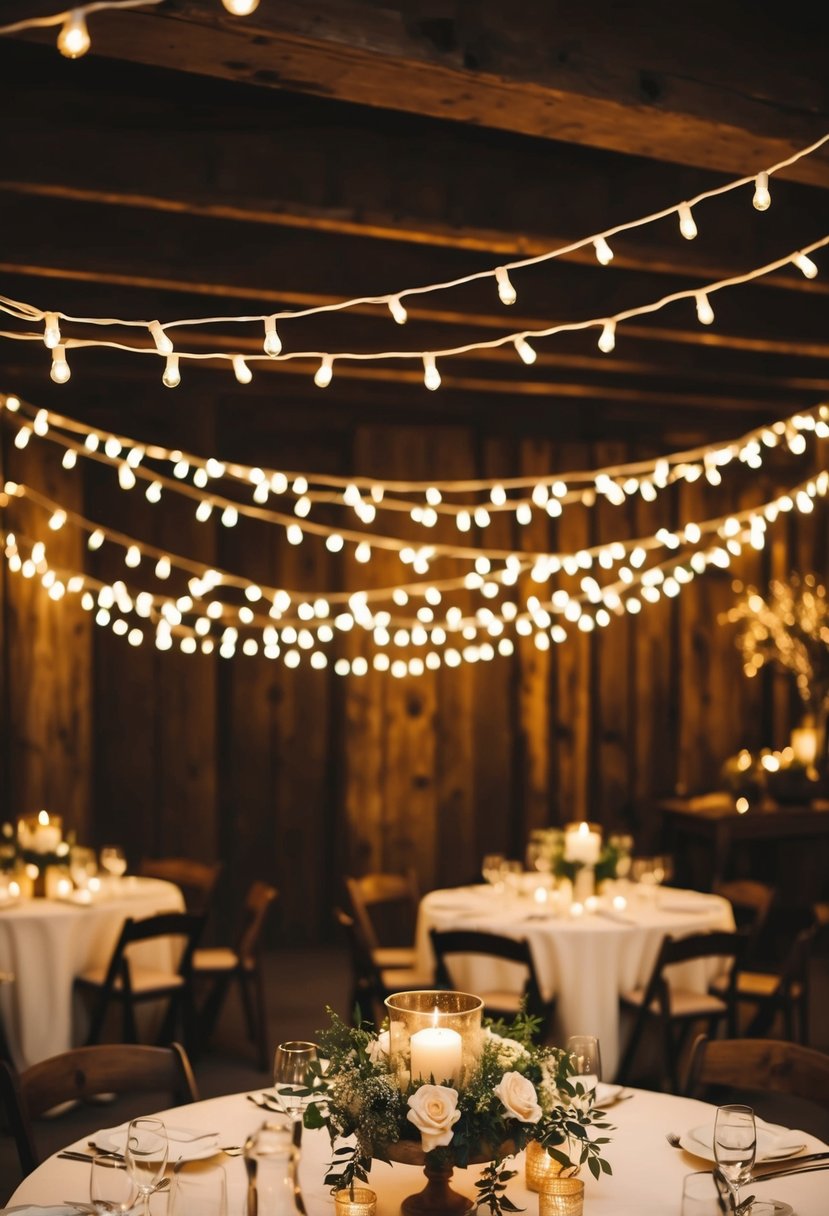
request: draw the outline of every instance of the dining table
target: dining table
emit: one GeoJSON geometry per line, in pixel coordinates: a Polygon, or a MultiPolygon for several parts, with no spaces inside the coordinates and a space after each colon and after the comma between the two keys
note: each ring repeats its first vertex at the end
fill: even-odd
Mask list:
{"type": "MultiPolygon", "coordinates": [[[[611,1141],[604,1151],[613,1172],[597,1181],[584,1168],[585,1212],[591,1216],[681,1216],[683,1183],[687,1174],[714,1168],[710,1160],[669,1144],[667,1134],[681,1135],[697,1127],[712,1126],[717,1108],[699,1100],[631,1088],[616,1095],[616,1102],[607,1107],[611,1141]]],[[[271,1117],[244,1093],[213,1098],[159,1113],[170,1125],[196,1133],[214,1133],[223,1151],[185,1167],[196,1170],[221,1170],[226,1178],[227,1216],[245,1216],[246,1173],[240,1153],[246,1139],[271,1117]]],[[[9,1207],[34,1216],[46,1216],[54,1204],[54,1215],[74,1216],[77,1210],[69,1205],[89,1203],[90,1163],[54,1155],[42,1163],[17,1188],[8,1200],[9,1207]]],[[[323,1180],[333,1150],[326,1130],[303,1130],[299,1179],[308,1216],[333,1216],[335,1203],[323,1180]]],[[[757,1198],[785,1201],[797,1216],[826,1216],[827,1176],[821,1172],[783,1173],[772,1181],[749,1184],[757,1198]]],[[[368,1184],[377,1195],[377,1216],[398,1216],[402,1199],[424,1187],[424,1176],[419,1166],[374,1162],[368,1184]]],[[[538,1196],[525,1187],[523,1152],[508,1161],[507,1167],[517,1171],[506,1192],[513,1202],[532,1216],[539,1211],[538,1196]]],[[[471,1196],[482,1166],[454,1170],[452,1189],[471,1196]]],[[[826,1150],[827,1146],[806,1132],[797,1138],[806,1154],[826,1150]]],[[[166,1216],[167,1192],[159,1192],[151,1198],[151,1216],[166,1216]]],[[[89,1153],[88,1140],[95,1140],[94,1133],[71,1147],[89,1153]]],[[[796,1157],[773,1167],[785,1171],[793,1167],[796,1157]]]]}
{"type": "MultiPolygon", "coordinates": [[[[552,1036],[560,1044],[572,1035],[589,1034],[600,1038],[604,1079],[614,1078],[620,1061],[620,993],[641,987],[648,981],[664,937],[719,930],[735,930],[732,906],[719,895],[633,883],[616,884],[610,893],[584,903],[556,899],[556,892],[526,881],[514,890],[482,885],[436,890],[425,895],[419,905],[416,932],[416,968],[419,974],[431,974],[435,968],[429,930],[456,929],[481,930],[528,940],[543,997],[556,999],[552,1036]]],[[[470,992],[520,990],[524,976],[519,964],[474,957],[452,960],[452,984],[470,992]]],[[[697,959],[674,968],[668,980],[692,991],[703,992],[724,966],[718,959],[697,959]]]]}
{"type": "MultiPolygon", "coordinates": [[[[11,978],[0,985],[0,1016],[13,1063],[19,1070],[64,1051],[82,1039],[79,1024],[83,1010],[74,1008],[73,985],[75,977],[88,969],[107,965],[126,918],[140,919],[163,912],[184,910],[184,899],[178,887],[165,881],[128,875],[102,877],[97,891],[72,892],[66,897],[20,899],[0,909],[0,971],[11,978]]],[[[173,969],[175,944],[167,938],[137,945],[136,958],[142,965],[167,970],[173,969]]]]}

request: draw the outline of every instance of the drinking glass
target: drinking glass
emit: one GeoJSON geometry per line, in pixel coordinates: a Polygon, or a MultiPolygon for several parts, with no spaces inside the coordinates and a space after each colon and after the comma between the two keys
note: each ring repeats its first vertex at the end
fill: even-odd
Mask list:
{"type": "Polygon", "coordinates": [[[716,1162],[732,1193],[734,1206],[739,1206],[739,1187],[748,1180],[754,1162],[756,1151],[756,1129],[753,1109],[744,1105],[732,1104],[719,1107],[715,1118],[714,1137],[714,1150],[716,1162]]]}
{"type": "Polygon", "coordinates": [[[186,1166],[177,1167],[174,1173],[167,1212],[167,1216],[227,1216],[227,1192],[225,1171],[221,1167],[205,1170],[200,1162],[198,1170],[188,1171],[186,1166]]]}
{"type": "Polygon", "coordinates": [[[98,863],[94,849],[78,846],[71,846],[69,856],[69,870],[72,881],[76,889],[81,890],[87,889],[90,877],[96,877],[98,870],[98,863]]]}
{"type": "Polygon", "coordinates": [[[586,1092],[595,1091],[598,1083],[601,1079],[601,1060],[599,1040],[596,1036],[586,1035],[576,1035],[567,1039],[567,1050],[571,1058],[574,1068],[574,1072],[570,1079],[571,1083],[581,1082],[586,1092]]]}
{"type": "Polygon", "coordinates": [[[144,1216],[149,1216],[150,1211],[149,1202],[150,1195],[156,1190],[163,1176],[167,1162],[169,1147],[166,1127],[161,1119],[142,1117],[131,1121],[128,1128],[125,1152],[125,1159],[127,1170],[136,1185],[143,1202],[144,1216]]]}
{"type": "Polygon", "coordinates": [[[131,1211],[137,1202],[138,1192],[132,1177],[125,1167],[124,1163],[118,1155],[101,1153],[95,1156],[92,1161],[90,1179],[90,1199],[96,1213],[126,1213],[131,1211]]]}
{"type": "Polygon", "coordinates": [[[482,863],[482,875],[485,881],[491,885],[493,889],[497,889],[501,881],[501,869],[505,860],[504,855],[499,853],[492,853],[484,855],[482,863]]]}
{"type": "Polygon", "coordinates": [[[106,845],[101,848],[99,858],[101,867],[110,875],[114,877],[121,877],[127,870],[127,861],[123,847],[112,845],[106,845]]]}
{"type": "Polygon", "coordinates": [[[277,1046],[275,1051],[273,1073],[277,1099],[284,1112],[292,1118],[294,1125],[294,1143],[299,1146],[301,1139],[303,1109],[308,1100],[307,1091],[307,1073],[310,1064],[318,1058],[318,1049],[316,1044],[306,1041],[287,1041],[277,1046]]]}
{"type": "Polygon", "coordinates": [[[512,859],[507,859],[502,862],[501,871],[501,882],[508,893],[517,894],[521,887],[523,872],[523,867],[520,861],[512,859]]]}

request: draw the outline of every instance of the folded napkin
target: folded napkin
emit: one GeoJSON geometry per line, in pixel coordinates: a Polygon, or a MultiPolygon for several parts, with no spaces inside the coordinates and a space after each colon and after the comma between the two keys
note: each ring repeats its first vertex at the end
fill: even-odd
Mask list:
{"type": "MultiPolygon", "coordinates": [[[[790,1129],[767,1123],[760,1118],[756,1118],[757,1143],[756,1160],[761,1161],[787,1157],[793,1155],[805,1147],[806,1135],[803,1131],[790,1129]]],[[[689,1138],[705,1148],[713,1160],[714,1154],[713,1141],[714,1127],[713,1121],[692,1129],[688,1134],[689,1138]]]]}
{"type": "MultiPolygon", "coordinates": [[[[190,1144],[194,1143],[206,1146],[211,1142],[218,1139],[219,1132],[205,1132],[199,1129],[178,1127],[166,1125],[167,1136],[170,1143],[190,1144]]],[[[125,1123],[116,1127],[99,1130],[93,1138],[96,1144],[101,1145],[119,1143],[120,1149],[124,1147],[129,1124],[125,1123]]]]}

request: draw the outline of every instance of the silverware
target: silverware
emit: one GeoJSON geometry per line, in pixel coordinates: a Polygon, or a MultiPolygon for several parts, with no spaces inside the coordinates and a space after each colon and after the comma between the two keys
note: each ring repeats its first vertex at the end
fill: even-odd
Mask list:
{"type": "Polygon", "coordinates": [[[789,1157],[783,1159],[763,1161],[758,1164],[767,1171],[773,1170],[775,1166],[779,1166],[781,1170],[786,1169],[795,1169],[803,1164],[818,1161],[829,1161],[829,1151],[823,1151],[812,1153],[789,1157]]]}
{"type": "Polygon", "coordinates": [[[789,1168],[767,1171],[757,1174],[753,1174],[748,1181],[748,1185],[761,1182],[808,1173],[825,1171],[829,1170],[829,1162],[822,1164],[807,1164],[800,1168],[789,1168]]]}
{"type": "Polygon", "coordinates": [[[666,1133],[666,1138],[671,1146],[675,1148],[682,1148],[680,1141],[681,1137],[675,1133],[666,1133]]]}
{"type": "MultiPolygon", "coordinates": [[[[86,1152],[71,1150],[63,1150],[57,1154],[58,1158],[90,1163],[101,1153],[97,1152],[86,1152]]],[[[117,1162],[112,1163],[120,1168],[125,1168],[123,1157],[119,1154],[107,1154],[117,1158],[117,1162]]]]}

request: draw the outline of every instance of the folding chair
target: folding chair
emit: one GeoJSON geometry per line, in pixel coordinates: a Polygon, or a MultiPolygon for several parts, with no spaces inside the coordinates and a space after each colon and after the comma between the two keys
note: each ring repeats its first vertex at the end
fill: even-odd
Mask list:
{"type": "Polygon", "coordinates": [[[349,946],[352,966],[352,986],[350,1012],[357,1009],[361,1019],[379,1026],[385,1015],[384,1002],[387,996],[402,990],[429,988],[433,986],[432,977],[422,975],[412,967],[380,967],[356,920],[341,908],[334,907],[335,920],[343,931],[349,946]]]}
{"type": "Polygon", "coordinates": [[[191,913],[203,915],[207,917],[211,909],[217,885],[223,869],[222,862],[206,863],[186,858],[173,857],[171,858],[145,858],[140,861],[138,869],[141,876],[157,878],[170,882],[179,887],[184,898],[186,910],[191,913]]]}
{"type": "Polygon", "coordinates": [[[353,916],[360,928],[361,935],[369,947],[377,965],[382,968],[412,967],[415,960],[414,940],[419,898],[417,879],[413,869],[403,874],[379,872],[368,874],[360,878],[346,876],[345,881],[353,916]]]}
{"type": "MultiPolygon", "coordinates": [[[[767,1038],[778,1014],[782,1015],[785,1038],[806,1045],[809,1039],[810,967],[811,952],[818,926],[813,925],[797,933],[779,971],[771,972],[737,969],[735,995],[737,1006],[748,1005],[755,1011],[745,1032],[750,1037],[767,1038]]],[[[729,980],[721,975],[711,984],[709,991],[719,995],[729,980]]]]}
{"type": "MultiPolygon", "coordinates": [[[[167,1048],[130,1044],[110,1044],[81,1047],[41,1061],[18,1074],[6,1063],[0,1062],[0,1094],[16,1144],[23,1175],[27,1175],[40,1163],[32,1122],[51,1109],[68,1101],[86,1101],[103,1092],[126,1093],[167,1092],[172,1099],[172,1106],[198,1101],[197,1087],[186,1052],[177,1042],[167,1048]]],[[[91,1131],[99,1124],[98,1115],[91,1131]]]]}

